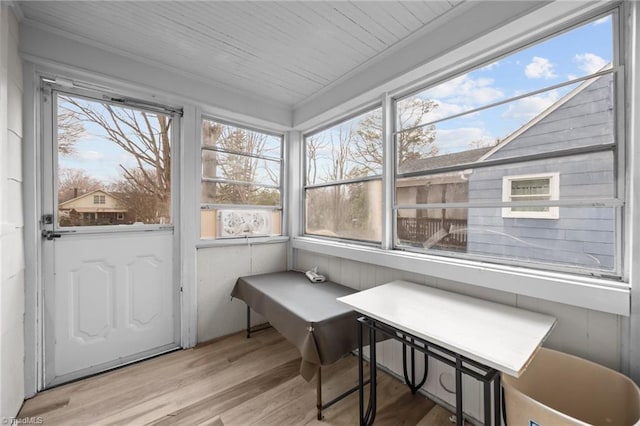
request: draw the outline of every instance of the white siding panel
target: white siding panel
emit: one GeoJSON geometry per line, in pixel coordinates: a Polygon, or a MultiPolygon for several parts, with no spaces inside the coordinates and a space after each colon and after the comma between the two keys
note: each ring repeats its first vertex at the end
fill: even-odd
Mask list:
{"type": "Polygon", "coordinates": [[[0,208],[0,378],[0,417],[7,419],[16,416],[23,402],[25,385],[24,378],[25,365],[24,336],[24,253],[22,191],[22,171],[20,167],[22,160],[21,146],[22,130],[22,64],[18,52],[18,23],[6,3],[0,3],[0,208]]]}
{"type": "Polygon", "coordinates": [[[7,115],[7,122],[8,130],[16,134],[17,136],[22,137],[23,132],[22,111],[22,94],[21,83],[18,82],[22,79],[11,78],[7,85],[8,96],[7,115]]]}
{"type": "MultiPolygon", "coordinates": [[[[7,197],[7,202],[3,205],[4,213],[4,224],[10,232],[19,232],[21,235],[23,224],[23,211],[22,207],[23,203],[23,187],[21,182],[13,179],[14,178],[8,178],[5,183],[5,194],[7,197]]],[[[16,272],[16,270],[12,268],[11,272],[16,272]]],[[[23,238],[20,234],[20,240],[23,238]]],[[[22,263],[20,267],[24,266],[22,263]]]]}
{"type": "Polygon", "coordinates": [[[255,245],[251,247],[251,269],[250,274],[259,274],[282,271],[286,270],[286,255],[287,249],[286,244],[273,244],[255,245]]]}
{"type": "MultiPolygon", "coordinates": [[[[243,276],[284,270],[286,266],[286,244],[267,244],[254,246],[244,245],[222,247],[202,248],[197,251],[197,288],[198,300],[197,329],[197,341],[202,342],[239,331],[245,328],[246,322],[246,305],[239,299],[231,299],[230,294],[238,277],[243,276]]],[[[253,325],[265,321],[262,317],[255,313],[251,316],[253,325]]]]}
{"type": "MultiPolygon", "coordinates": [[[[9,130],[6,147],[6,151],[2,154],[6,159],[6,178],[17,181],[22,181],[22,139],[12,131],[9,130]]],[[[19,221],[22,222],[22,217],[19,221]]]]}
{"type": "Polygon", "coordinates": [[[588,310],[587,346],[587,354],[586,358],[615,370],[621,370],[621,354],[611,348],[621,348],[621,324],[620,317],[606,313],[588,310]]]}
{"type": "Polygon", "coordinates": [[[20,78],[14,78],[13,81],[21,90],[23,86],[22,77],[23,74],[22,69],[22,61],[19,54],[18,29],[17,24],[9,27],[11,32],[7,49],[8,69],[9,75],[20,78]]]}
{"type": "MultiPolygon", "coordinates": [[[[588,310],[563,304],[522,296],[518,296],[517,303],[518,307],[554,316],[557,320],[557,324],[544,345],[544,346],[561,351],[566,352],[582,357],[588,358],[588,310]]],[[[616,351],[619,348],[612,349],[616,351]]]]}

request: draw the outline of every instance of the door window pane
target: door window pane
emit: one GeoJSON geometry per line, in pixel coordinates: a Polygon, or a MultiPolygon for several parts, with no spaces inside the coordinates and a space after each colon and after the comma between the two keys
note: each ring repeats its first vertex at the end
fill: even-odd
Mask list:
{"type": "Polygon", "coordinates": [[[58,225],[62,227],[138,224],[171,224],[171,134],[172,118],[168,115],[120,106],[65,94],[57,94],[57,179],[58,225]]]}

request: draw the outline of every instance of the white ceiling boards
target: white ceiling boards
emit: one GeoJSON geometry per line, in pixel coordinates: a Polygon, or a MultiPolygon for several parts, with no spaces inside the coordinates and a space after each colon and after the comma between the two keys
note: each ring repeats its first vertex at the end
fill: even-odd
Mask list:
{"type": "Polygon", "coordinates": [[[118,53],[128,55],[203,79],[209,79],[232,90],[292,107],[329,88],[337,82],[365,68],[373,59],[396,50],[430,24],[445,16],[463,2],[453,0],[449,1],[318,2],[193,2],[187,1],[73,2],[67,1],[45,2],[33,1],[19,2],[26,23],[118,53]]]}

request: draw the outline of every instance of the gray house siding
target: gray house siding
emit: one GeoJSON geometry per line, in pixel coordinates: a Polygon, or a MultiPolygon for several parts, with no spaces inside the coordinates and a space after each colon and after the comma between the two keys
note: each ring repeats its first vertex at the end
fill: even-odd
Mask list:
{"type": "Polygon", "coordinates": [[[592,145],[610,143],[614,141],[613,116],[613,83],[611,75],[606,75],[599,78],[524,132],[492,154],[489,159],[497,159],[592,145]]]}
{"type": "MultiPolygon", "coordinates": [[[[468,214],[467,252],[471,254],[493,255],[520,260],[528,260],[576,266],[609,272],[615,267],[615,210],[609,207],[559,207],[559,219],[502,218],[502,208],[470,208],[468,214]]],[[[604,75],[515,138],[491,154],[487,159],[503,158],[614,142],[611,76],[604,75]]],[[[503,176],[551,173],[559,173],[559,199],[564,200],[574,198],[612,198],[615,193],[615,183],[612,154],[608,151],[566,157],[475,169],[469,178],[469,201],[502,201],[503,176]]]]}

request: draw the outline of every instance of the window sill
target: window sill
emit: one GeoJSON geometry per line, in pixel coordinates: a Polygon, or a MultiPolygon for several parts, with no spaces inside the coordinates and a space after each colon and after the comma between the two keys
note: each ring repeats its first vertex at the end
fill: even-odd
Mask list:
{"type": "Polygon", "coordinates": [[[196,245],[196,249],[204,248],[249,245],[271,244],[288,242],[290,238],[287,236],[274,236],[272,237],[261,237],[239,238],[213,239],[208,240],[206,239],[201,239],[196,245]]]}
{"type": "Polygon", "coordinates": [[[624,316],[630,316],[630,288],[628,284],[599,278],[581,277],[568,274],[546,272],[529,269],[427,255],[360,246],[347,243],[320,240],[307,237],[295,237],[291,239],[293,248],[406,271],[444,279],[453,280],[467,284],[541,299],[624,316]]]}

